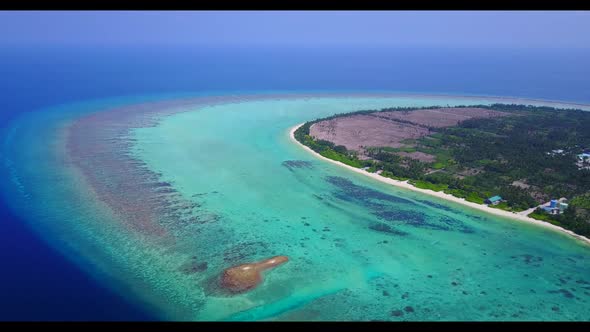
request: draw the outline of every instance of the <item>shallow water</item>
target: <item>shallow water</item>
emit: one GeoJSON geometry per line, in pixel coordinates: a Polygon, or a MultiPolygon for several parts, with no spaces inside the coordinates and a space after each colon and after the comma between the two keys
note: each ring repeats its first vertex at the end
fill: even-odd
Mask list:
{"type": "MultiPolygon", "coordinates": [[[[154,112],[158,120],[146,126],[135,124],[124,139],[132,142],[126,150],[102,150],[91,155],[99,162],[109,156],[138,161],[140,171],[96,167],[92,172],[96,185],[69,158],[64,127],[82,114],[56,111],[39,126],[39,118],[25,119],[11,137],[11,149],[4,159],[13,163],[13,185],[27,198],[17,203],[36,229],[90,273],[109,286],[158,312],[162,319],[189,320],[590,320],[590,247],[560,233],[511,220],[507,220],[407,190],[395,188],[318,159],[289,140],[287,129],[300,122],[341,112],[395,106],[417,106],[490,103],[494,100],[441,97],[348,97],[254,98],[215,105],[184,106],[175,112],[154,112]],[[224,268],[277,255],[288,255],[291,261],[267,273],[263,284],[251,292],[234,296],[223,295],[216,286],[216,278],[224,268]],[[128,205],[115,211],[101,199],[96,186],[104,185],[113,192],[159,208],[153,220],[166,235],[154,235],[119,221],[132,215],[128,205]],[[131,189],[125,179],[158,181],[157,195],[131,189]]],[[[115,121],[93,128],[106,142],[113,127],[124,122],[115,121]]],[[[96,106],[98,111],[109,104],[96,106]]]]}

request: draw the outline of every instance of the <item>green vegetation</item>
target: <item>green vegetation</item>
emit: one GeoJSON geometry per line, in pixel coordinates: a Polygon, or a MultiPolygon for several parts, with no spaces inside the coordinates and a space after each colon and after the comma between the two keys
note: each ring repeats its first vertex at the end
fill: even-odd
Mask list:
{"type": "Polygon", "coordinates": [[[570,201],[570,205],[580,209],[589,209],[590,211],[590,193],[582,195],[576,197],[570,201]]]}
{"type": "MultiPolygon", "coordinates": [[[[295,139],[324,156],[357,168],[368,167],[370,172],[382,171],[381,176],[407,181],[419,188],[441,191],[480,204],[489,196],[500,195],[505,201],[493,207],[509,211],[521,211],[538,205],[548,200],[563,197],[570,199],[570,207],[562,215],[550,215],[539,208],[529,216],[557,224],[581,234],[590,235],[590,170],[578,168],[575,163],[575,155],[590,147],[590,112],[578,110],[518,105],[495,104],[490,106],[483,105],[467,106],[506,112],[511,116],[467,120],[454,127],[440,128],[429,128],[433,134],[417,139],[408,139],[403,142],[406,146],[400,148],[382,147],[365,148],[364,154],[373,160],[360,160],[355,152],[326,141],[316,140],[308,134],[311,124],[324,120],[355,114],[365,114],[383,111],[412,111],[418,108],[390,108],[379,110],[364,110],[307,122],[295,132],[295,139]],[[435,156],[435,162],[423,162],[400,155],[400,152],[421,152],[435,156]],[[516,181],[527,185],[523,188],[512,184],[516,181]],[[549,153],[558,149],[565,150],[562,154],[549,153]]],[[[421,109],[441,108],[434,106],[421,109]]]]}
{"type": "Polygon", "coordinates": [[[535,210],[535,211],[528,215],[530,217],[535,219],[544,221],[551,222],[553,221],[553,219],[551,215],[547,213],[543,210],[539,208],[535,210]]]}
{"type": "Polygon", "coordinates": [[[359,160],[354,158],[349,155],[338,152],[329,148],[324,150],[319,154],[327,158],[342,162],[344,164],[358,168],[364,167],[362,162],[359,160]]]}
{"type": "Polygon", "coordinates": [[[436,184],[428,181],[420,180],[411,180],[408,182],[418,188],[425,189],[427,189],[435,191],[443,191],[443,190],[448,188],[448,185],[444,184],[436,184]]]}

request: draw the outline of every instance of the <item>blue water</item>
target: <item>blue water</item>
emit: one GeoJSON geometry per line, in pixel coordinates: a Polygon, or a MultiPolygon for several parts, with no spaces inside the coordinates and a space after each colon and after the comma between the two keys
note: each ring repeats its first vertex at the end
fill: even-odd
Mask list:
{"type": "MultiPolygon", "coordinates": [[[[344,91],[393,91],[400,92],[512,96],[581,102],[590,102],[590,50],[503,50],[365,49],[279,49],[275,48],[237,49],[174,48],[170,49],[130,48],[111,49],[107,48],[83,49],[61,48],[30,48],[0,49],[0,125],[7,128],[21,114],[59,104],[120,96],[191,92],[214,93],[280,90],[293,91],[339,90],[344,91]]],[[[0,256],[3,266],[0,275],[0,320],[146,320],[154,316],[97,283],[41,240],[12,211],[10,197],[2,197],[0,204],[0,256]]],[[[0,167],[0,179],[5,179],[6,168],[0,167]]]]}

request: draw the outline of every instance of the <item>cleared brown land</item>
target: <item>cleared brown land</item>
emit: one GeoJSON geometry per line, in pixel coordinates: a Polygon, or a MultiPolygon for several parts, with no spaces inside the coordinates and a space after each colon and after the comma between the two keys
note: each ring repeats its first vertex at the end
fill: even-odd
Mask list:
{"type": "MultiPolygon", "coordinates": [[[[363,147],[387,147],[398,148],[408,146],[402,142],[407,139],[417,139],[433,133],[429,128],[438,128],[454,126],[463,121],[474,118],[488,118],[509,115],[506,113],[478,108],[440,108],[442,109],[419,110],[404,112],[397,111],[372,113],[364,115],[354,115],[327,120],[313,124],[310,128],[310,135],[317,139],[326,140],[345,147],[350,150],[358,151],[363,158],[363,147]]],[[[434,156],[419,152],[407,153],[399,152],[400,155],[424,161],[434,161],[434,156]]]]}
{"type": "Polygon", "coordinates": [[[524,189],[529,189],[531,186],[524,181],[513,181],[512,184],[512,186],[515,186],[524,189]]]}
{"type": "Polygon", "coordinates": [[[488,118],[501,116],[505,116],[506,113],[490,110],[478,108],[446,108],[442,109],[420,110],[405,112],[394,111],[390,112],[372,113],[377,116],[395,120],[400,120],[409,121],[415,124],[425,126],[438,128],[454,126],[463,121],[474,118],[488,118]]]}
{"type": "Polygon", "coordinates": [[[310,128],[310,135],[318,139],[326,140],[334,143],[337,145],[344,145],[347,149],[352,150],[360,151],[362,147],[374,147],[378,146],[399,147],[405,146],[400,141],[410,138],[415,139],[429,134],[431,132],[426,128],[409,124],[384,119],[369,115],[351,115],[353,116],[344,117],[323,121],[313,124],[310,128]]]}

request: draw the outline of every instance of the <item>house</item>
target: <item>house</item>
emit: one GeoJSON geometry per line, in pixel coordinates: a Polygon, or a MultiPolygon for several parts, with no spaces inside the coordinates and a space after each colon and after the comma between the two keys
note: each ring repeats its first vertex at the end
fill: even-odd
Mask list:
{"type": "Polygon", "coordinates": [[[588,169],[590,169],[590,152],[587,152],[587,151],[583,153],[577,155],[578,160],[577,165],[579,170],[588,169]]]}
{"type": "Polygon", "coordinates": [[[561,212],[562,214],[564,210],[568,208],[569,205],[566,203],[559,203],[560,214],[561,212]]]}
{"type": "Polygon", "coordinates": [[[542,206],[541,208],[546,212],[553,215],[562,214],[567,209],[569,205],[565,203],[566,199],[562,198],[558,200],[554,199],[547,203],[542,206]]]}
{"type": "Polygon", "coordinates": [[[496,196],[491,197],[485,200],[484,203],[493,205],[497,205],[502,202],[502,198],[501,197],[496,195],[496,196]]]}
{"type": "Polygon", "coordinates": [[[547,155],[563,155],[565,151],[562,149],[558,149],[554,150],[550,151],[552,152],[547,152],[547,155]]]}

